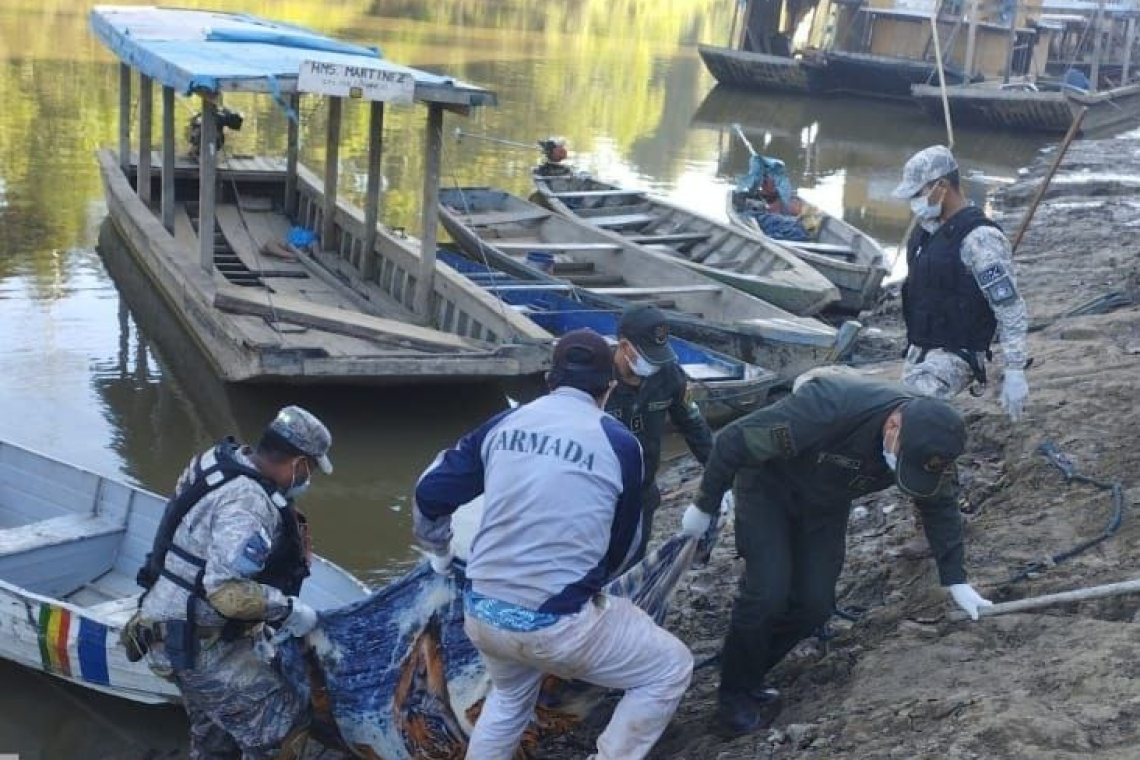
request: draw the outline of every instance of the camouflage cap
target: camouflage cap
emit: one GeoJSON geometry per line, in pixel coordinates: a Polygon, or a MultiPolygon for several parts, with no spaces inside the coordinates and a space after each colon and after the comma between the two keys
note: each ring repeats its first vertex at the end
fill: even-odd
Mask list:
{"type": "Polygon", "coordinates": [[[329,474],[334,470],[327,453],[331,445],[331,434],[323,423],[313,414],[298,406],[289,406],[280,410],[267,429],[272,432],[304,454],[312,458],[324,473],[329,474]]]}
{"type": "Polygon", "coordinates": [[[903,170],[903,181],[891,192],[895,198],[906,199],[914,198],[925,185],[945,176],[958,169],[958,163],[949,149],[938,144],[924,149],[913,155],[906,163],[903,170]]]}

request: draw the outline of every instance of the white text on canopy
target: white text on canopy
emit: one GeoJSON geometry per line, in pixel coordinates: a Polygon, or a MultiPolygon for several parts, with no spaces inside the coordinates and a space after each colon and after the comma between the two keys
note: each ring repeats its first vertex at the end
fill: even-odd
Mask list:
{"type": "Polygon", "coordinates": [[[413,75],[409,72],[379,67],[365,67],[319,61],[308,60],[301,64],[298,81],[298,91],[373,101],[402,102],[413,102],[415,83],[413,75]]]}

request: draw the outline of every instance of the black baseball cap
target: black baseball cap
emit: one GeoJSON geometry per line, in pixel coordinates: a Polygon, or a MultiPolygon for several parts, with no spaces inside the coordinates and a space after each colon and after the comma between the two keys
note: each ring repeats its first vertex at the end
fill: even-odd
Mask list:
{"type": "Polygon", "coordinates": [[[555,345],[551,369],[547,379],[551,389],[566,386],[573,387],[595,395],[605,390],[614,377],[612,353],[608,343],[601,335],[586,327],[566,333],[560,337],[555,345]]]}
{"type": "Polygon", "coordinates": [[[658,308],[649,304],[636,304],[628,307],[623,311],[618,330],[619,337],[627,338],[634,346],[639,354],[652,364],[663,365],[677,361],[677,357],[670,344],[668,323],[664,313],[658,308]]]}
{"type": "Polygon", "coordinates": [[[956,459],[964,452],[966,443],[966,429],[961,415],[946,401],[930,398],[916,398],[901,406],[902,413],[897,470],[897,484],[902,491],[914,497],[925,498],[934,496],[947,480],[954,479],[956,459]]]}

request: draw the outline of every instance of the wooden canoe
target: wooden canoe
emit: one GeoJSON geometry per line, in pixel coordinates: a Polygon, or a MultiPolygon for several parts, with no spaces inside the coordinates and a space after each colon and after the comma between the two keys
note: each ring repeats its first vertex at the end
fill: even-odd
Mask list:
{"type": "MultiPolygon", "coordinates": [[[[689,381],[690,396],[710,425],[720,426],[767,403],[770,391],[780,380],[775,372],[745,362],[676,336],[670,336],[670,342],[689,381]]],[[[499,298],[512,309],[526,316],[555,337],[578,328],[590,328],[611,340],[616,340],[619,317],[617,310],[589,306],[574,298],[571,292],[550,289],[511,276],[442,247],[438,253],[441,260],[499,298]]]]}
{"type": "MultiPolygon", "coordinates": [[[[776,240],[818,271],[838,288],[841,300],[832,308],[856,314],[863,310],[873,308],[878,297],[882,281],[888,273],[886,252],[873,238],[845,221],[800,198],[804,211],[802,217],[816,220],[808,241],[776,240]]],[[[727,193],[727,215],[732,222],[759,235],[765,235],[754,214],[754,201],[744,193],[734,188],[727,193]]]]}
{"type": "Polygon", "coordinates": [[[620,187],[580,173],[563,176],[536,175],[532,176],[539,196],[550,209],[613,232],[632,243],[671,255],[702,274],[763,299],[798,316],[814,314],[839,299],[839,293],[827,279],[782,247],[761,236],[757,236],[651,196],[644,192],[620,187]]]}
{"type": "Polygon", "coordinates": [[[814,318],[798,317],[765,301],[706,276],[675,258],[574,218],[557,214],[504,191],[488,187],[447,188],[440,191],[440,215],[443,226],[468,257],[524,280],[536,281],[590,304],[613,310],[635,302],[652,302],[668,311],[673,334],[776,372],[784,383],[811,367],[841,359],[850,348],[861,326],[851,321],[838,330],[814,318]],[[539,253],[552,258],[552,272],[544,272],[527,262],[530,253],[539,253]]]}
{"type": "MultiPolygon", "coordinates": [[[[166,503],[163,497],[5,442],[0,442],[0,657],[98,691],[144,703],[178,702],[179,694],[175,685],[154,675],[143,661],[130,663],[118,642],[120,630],[136,609],[141,589],[135,584],[135,574],[151,544],[166,503]]],[[[305,581],[301,598],[319,610],[337,608],[366,598],[369,590],[349,573],[327,561],[315,556],[310,577],[305,581]]]]}

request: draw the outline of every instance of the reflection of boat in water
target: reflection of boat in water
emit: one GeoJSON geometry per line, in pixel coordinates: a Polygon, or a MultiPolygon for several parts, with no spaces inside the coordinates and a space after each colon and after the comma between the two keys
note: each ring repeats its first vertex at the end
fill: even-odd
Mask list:
{"type": "MultiPolygon", "coordinates": [[[[119,632],[138,606],[139,589],[134,576],[150,548],[167,501],[162,497],[7,443],[0,443],[0,600],[0,656],[88,688],[133,700],[152,703],[178,701],[176,685],[153,674],[144,662],[129,662],[119,642],[119,632]]],[[[364,599],[368,590],[344,570],[314,555],[311,571],[300,596],[321,611],[364,599]]]]}
{"type": "Polygon", "coordinates": [[[582,173],[556,175],[535,173],[531,176],[543,204],[565,216],[611,231],[628,242],[670,255],[701,274],[729,285],[796,314],[813,314],[837,300],[839,295],[829,282],[783,247],[762,236],[743,233],[729,225],[706,217],[641,191],[623,188],[582,173]]]}
{"type": "MultiPolygon", "coordinates": [[[[218,374],[227,381],[365,385],[493,379],[539,373],[548,365],[549,351],[528,320],[498,309],[496,301],[434,261],[434,195],[427,191],[424,244],[396,235],[374,221],[379,188],[378,168],[370,173],[368,213],[337,199],[337,156],[343,81],[317,77],[302,83],[302,69],[319,65],[350,78],[349,71],[375,72],[375,80],[404,83],[399,92],[361,92],[368,100],[416,100],[427,105],[430,119],[442,121],[444,112],[495,103],[494,93],[459,81],[389,63],[375,51],[249,16],[189,10],[100,6],[90,14],[93,33],[150,87],[152,78],[163,87],[168,110],[176,93],[201,94],[203,112],[197,123],[197,161],[174,155],[172,130],[167,125],[161,154],[131,152],[128,129],[121,130],[118,152],[102,151],[98,157],[110,215],[138,260],[218,374]],[[225,130],[240,128],[241,116],[218,108],[222,92],[238,90],[288,97],[304,90],[329,97],[328,162],[323,180],[297,163],[298,129],[290,129],[287,160],[218,154],[225,130]],[[185,29],[205,29],[188,40],[185,29]]],[[[150,140],[150,89],[140,107],[139,132],[150,140]]],[[[430,140],[428,164],[438,165],[440,142],[430,140]]],[[[130,71],[123,68],[122,102],[129,103],[130,71]]],[[[129,124],[129,111],[120,106],[121,125],[129,124]]],[[[373,130],[375,154],[379,155],[379,130],[373,130]]],[[[428,176],[424,183],[433,190],[439,177],[428,176]]]]}
{"type": "MultiPolygon", "coordinates": [[[[765,404],[771,389],[779,381],[776,373],[716,352],[672,335],[669,340],[689,383],[690,396],[710,425],[720,426],[765,404]]],[[[591,307],[563,292],[546,289],[542,285],[523,281],[446,249],[440,249],[440,260],[497,296],[512,308],[524,314],[555,336],[580,328],[589,328],[616,342],[619,314],[614,310],[591,307]]]]}
{"type": "Polygon", "coordinates": [[[794,316],[778,307],[697,273],[675,258],[632,243],[622,237],[570,217],[561,216],[501,190],[490,188],[449,188],[441,192],[440,215],[446,230],[468,256],[524,280],[541,283],[600,308],[618,311],[631,302],[651,302],[667,311],[672,334],[774,371],[786,382],[810,367],[841,359],[858,333],[859,323],[848,323],[838,330],[816,319],[794,316]],[[529,252],[551,254],[551,273],[544,272],[526,261],[529,252]]]}

